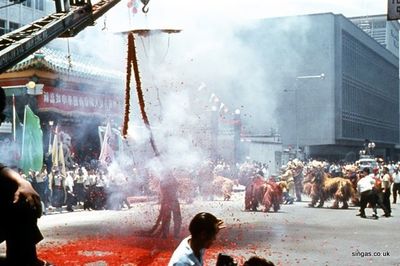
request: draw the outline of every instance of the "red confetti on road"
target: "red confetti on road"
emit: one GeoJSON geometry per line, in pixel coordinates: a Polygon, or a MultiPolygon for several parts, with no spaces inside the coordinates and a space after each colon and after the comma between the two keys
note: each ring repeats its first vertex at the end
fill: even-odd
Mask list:
{"type": "MultiPolygon", "coordinates": [[[[53,263],[58,266],[67,265],[100,265],[115,266],[124,265],[147,266],[166,266],[175,248],[179,245],[179,241],[174,239],[163,239],[137,236],[121,237],[112,236],[108,237],[103,236],[80,239],[63,244],[48,244],[38,247],[38,253],[40,258],[53,263]]],[[[205,260],[206,262],[211,260],[215,262],[215,260],[222,247],[217,245],[207,250],[205,260]]]]}

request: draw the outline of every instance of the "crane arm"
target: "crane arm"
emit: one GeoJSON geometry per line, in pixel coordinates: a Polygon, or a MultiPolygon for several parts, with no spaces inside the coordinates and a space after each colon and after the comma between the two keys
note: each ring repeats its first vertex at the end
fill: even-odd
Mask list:
{"type": "MultiPolygon", "coordinates": [[[[82,30],[88,26],[94,25],[94,21],[100,17],[117,4],[121,0],[103,0],[93,5],[87,0],[69,0],[71,5],[63,12],[57,12],[39,19],[14,31],[4,35],[0,36],[0,73],[2,73],[42,47],[54,39],[60,37],[71,37],[75,36],[82,30]]],[[[60,8],[56,8],[60,11],[60,8]]]]}

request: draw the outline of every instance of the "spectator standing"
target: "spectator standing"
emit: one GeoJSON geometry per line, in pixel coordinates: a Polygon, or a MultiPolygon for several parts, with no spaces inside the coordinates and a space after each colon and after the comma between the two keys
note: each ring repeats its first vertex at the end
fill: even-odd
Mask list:
{"type": "Polygon", "coordinates": [[[397,195],[400,194],[400,178],[399,167],[397,164],[395,168],[394,167],[394,172],[392,176],[393,178],[393,186],[392,190],[393,194],[393,204],[396,204],[397,200],[397,195]]]}
{"type": "Polygon", "coordinates": [[[391,193],[390,189],[392,181],[392,177],[390,176],[388,167],[384,166],[383,169],[382,184],[382,188],[383,198],[382,202],[385,207],[387,211],[385,214],[385,217],[389,217],[391,216],[391,212],[390,197],[391,193]]]}
{"type": "Polygon", "coordinates": [[[78,167],[75,174],[74,187],[74,192],[77,198],[77,203],[82,205],[85,199],[85,191],[84,184],[86,180],[86,176],[84,173],[84,172],[81,167],[78,167]]]}
{"type": "Polygon", "coordinates": [[[76,198],[74,192],[74,180],[72,174],[72,172],[67,172],[67,175],[65,179],[65,183],[66,199],[67,211],[72,212],[74,211],[72,207],[72,206],[76,204],[76,198]]]}
{"type": "Polygon", "coordinates": [[[55,169],[52,174],[51,184],[52,194],[52,206],[56,208],[61,212],[61,209],[65,202],[65,179],[58,169],[55,169]]]}

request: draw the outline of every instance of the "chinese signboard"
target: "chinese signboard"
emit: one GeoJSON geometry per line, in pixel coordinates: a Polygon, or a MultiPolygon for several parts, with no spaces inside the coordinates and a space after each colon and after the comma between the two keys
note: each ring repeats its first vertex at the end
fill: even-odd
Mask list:
{"type": "Polygon", "coordinates": [[[63,112],[78,112],[88,114],[95,114],[104,116],[112,114],[115,115],[121,113],[123,109],[123,100],[121,97],[114,95],[97,94],[86,92],[71,90],[61,90],[50,87],[45,87],[43,94],[38,97],[38,104],[39,110],[51,110],[63,112]]]}

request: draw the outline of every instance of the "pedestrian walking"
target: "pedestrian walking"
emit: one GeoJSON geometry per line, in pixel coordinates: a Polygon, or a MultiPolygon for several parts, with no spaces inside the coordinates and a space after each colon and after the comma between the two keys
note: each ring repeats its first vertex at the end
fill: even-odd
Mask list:
{"type": "Polygon", "coordinates": [[[360,212],[359,214],[361,218],[366,218],[365,209],[366,208],[368,203],[370,204],[373,209],[374,215],[373,215],[376,219],[377,217],[376,203],[377,197],[374,188],[375,181],[370,174],[370,172],[369,168],[364,168],[360,174],[360,179],[357,183],[357,189],[360,195],[360,212]]]}

